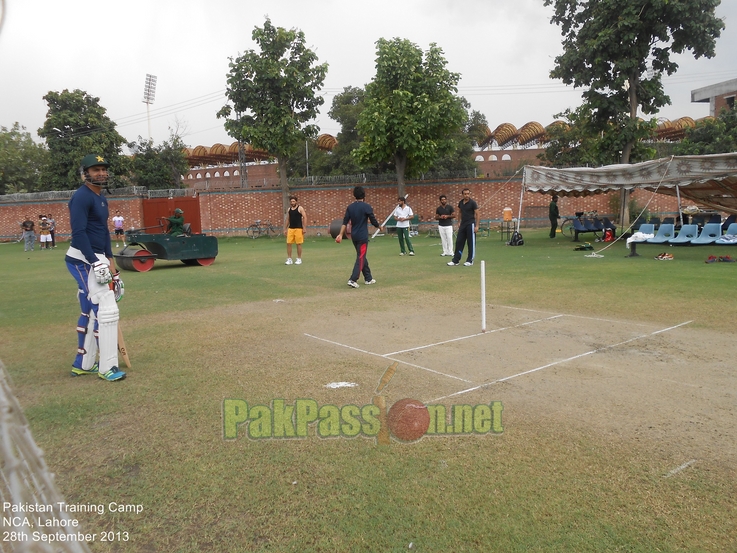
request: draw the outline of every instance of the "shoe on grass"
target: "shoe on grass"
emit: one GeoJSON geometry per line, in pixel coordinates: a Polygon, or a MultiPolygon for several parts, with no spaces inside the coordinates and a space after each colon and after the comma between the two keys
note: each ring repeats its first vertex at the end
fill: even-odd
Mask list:
{"type": "Polygon", "coordinates": [[[347,285],[353,288],[359,288],[359,284],[356,282],[352,280],[348,280],[347,285]]]}
{"type": "Polygon", "coordinates": [[[705,263],[713,263],[718,261],[718,259],[717,257],[712,255],[713,256],[709,256],[705,263]]]}
{"type": "Polygon", "coordinates": [[[98,374],[98,363],[96,362],[90,370],[86,370],[73,366],[72,367],[71,372],[72,376],[80,376],[90,374],[98,374]]]}
{"type": "Polygon", "coordinates": [[[457,266],[460,264],[457,262],[451,261],[446,264],[449,266],[457,266]]]}
{"type": "Polygon", "coordinates": [[[288,258],[285,263],[285,265],[291,265],[293,264],[293,260],[290,258],[288,258]]]}
{"type": "Polygon", "coordinates": [[[371,285],[376,284],[376,280],[372,278],[371,280],[365,281],[365,285],[371,285]]]}
{"type": "Polygon", "coordinates": [[[464,266],[473,266],[473,261],[466,261],[465,263],[464,261],[464,266]]]}
{"type": "Polygon", "coordinates": [[[301,258],[297,258],[294,263],[294,264],[299,265],[303,264],[302,263],[302,262],[301,258]]]}
{"type": "Polygon", "coordinates": [[[118,367],[114,366],[108,372],[104,373],[98,373],[99,378],[103,379],[107,381],[115,381],[124,379],[126,376],[126,372],[120,371],[118,367]]]}
{"type": "Polygon", "coordinates": [[[414,251],[410,251],[409,254],[409,256],[414,256],[415,254],[415,252],[414,251]]]}

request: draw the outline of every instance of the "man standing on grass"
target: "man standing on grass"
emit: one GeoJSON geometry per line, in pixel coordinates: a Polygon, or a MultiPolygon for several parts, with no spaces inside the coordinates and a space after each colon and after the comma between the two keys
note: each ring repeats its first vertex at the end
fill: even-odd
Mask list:
{"type": "Polygon", "coordinates": [[[356,186],[353,191],[353,195],[356,201],[350,204],[347,208],[340,231],[335,241],[340,243],[350,221],[352,227],[351,236],[356,252],[356,259],[351,276],[347,284],[353,288],[359,288],[358,277],[363,273],[365,284],[372,285],[376,283],[371,274],[367,258],[368,234],[368,221],[376,228],[382,228],[376,219],[371,206],[365,202],[365,192],[362,186],[356,186]]]}
{"type": "Polygon", "coordinates": [[[116,247],[119,247],[119,241],[122,237],[123,244],[125,247],[124,226],[124,218],[119,210],[118,210],[112,220],[114,228],[114,232],[116,240],[116,247]]]}
{"type": "Polygon", "coordinates": [[[30,216],[26,216],[26,220],[21,223],[22,233],[22,237],[24,241],[24,251],[33,251],[36,237],[35,236],[35,224],[30,216]]]}
{"type": "Polygon", "coordinates": [[[438,221],[438,229],[441,240],[442,250],[441,256],[453,256],[453,228],[454,208],[447,203],[447,198],[444,194],[439,196],[440,205],[436,210],[436,218],[438,221]]]}
{"type": "Polygon", "coordinates": [[[458,205],[461,218],[457,236],[453,258],[447,265],[450,266],[458,266],[463,253],[464,245],[466,242],[468,246],[467,259],[463,266],[472,266],[474,261],[475,253],[475,236],[478,231],[479,218],[478,207],[477,203],[471,198],[471,193],[470,189],[466,188],[462,190],[462,199],[458,205]]]}
{"type": "Polygon", "coordinates": [[[81,313],[77,323],[78,343],[77,354],[72,365],[72,376],[95,374],[107,381],[121,380],[127,375],[117,367],[117,349],[119,312],[111,285],[121,284],[118,273],[115,269],[108,226],[109,209],[107,200],[101,193],[102,187],[107,185],[109,164],[103,156],[91,154],[81,160],[81,173],[85,183],[74,192],[69,204],[71,232],[71,242],[65,258],[67,268],[77,282],[81,313]],[[99,348],[99,363],[95,360],[99,348]]]}
{"type": "Polygon", "coordinates": [[[304,236],[306,232],[306,214],[304,208],[298,205],[298,201],[296,196],[293,195],[289,197],[290,207],[285,218],[285,233],[287,237],[287,250],[288,256],[285,265],[293,265],[292,254],[292,244],[296,244],[297,248],[297,257],[293,264],[299,265],[302,264],[302,245],[304,241],[304,236]]]}
{"type": "Polygon", "coordinates": [[[550,238],[556,238],[557,223],[559,218],[559,209],[557,203],[558,199],[558,195],[553,195],[552,200],[549,205],[549,217],[551,228],[549,235],[550,238]]]}
{"type": "Polygon", "coordinates": [[[411,208],[407,205],[404,197],[399,197],[397,202],[399,202],[392,215],[396,220],[396,227],[400,248],[400,256],[404,256],[406,254],[405,247],[405,240],[408,248],[410,257],[415,255],[412,244],[410,240],[410,222],[414,214],[411,208]]]}

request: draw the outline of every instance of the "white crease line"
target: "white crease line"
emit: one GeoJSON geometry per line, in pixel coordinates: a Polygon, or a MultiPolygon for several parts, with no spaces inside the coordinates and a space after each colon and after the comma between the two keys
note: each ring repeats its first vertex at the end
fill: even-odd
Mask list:
{"type": "Polygon", "coordinates": [[[393,361],[397,361],[403,364],[442,376],[468,383],[472,383],[472,381],[452,375],[444,373],[425,367],[407,362],[403,360],[390,357],[391,354],[384,355],[357,348],[322,338],[306,333],[304,335],[321,341],[369,355],[380,357],[385,359],[389,359],[393,361]]]}
{"type": "Polygon", "coordinates": [[[525,371],[487,383],[448,395],[437,398],[431,401],[438,401],[494,385],[498,383],[507,381],[517,377],[529,374],[560,364],[564,363],[590,355],[626,344],[640,339],[650,337],[683,326],[692,322],[691,320],[671,327],[634,337],[630,339],[614,344],[599,348],[561,360],[557,361],[532,369],[525,371]]]}
{"type": "MultiPolygon", "coordinates": [[[[648,324],[626,321],[605,319],[565,313],[558,316],[562,316],[590,320],[612,323],[633,325],[640,326],[649,326],[648,324]]],[[[497,305],[491,305],[490,307],[494,308],[495,307],[513,310],[529,311],[535,313],[550,313],[550,312],[525,308],[511,306],[497,305]]]]}
{"type": "Polygon", "coordinates": [[[693,459],[689,461],[670,471],[670,472],[663,476],[664,478],[668,478],[682,471],[683,470],[696,462],[696,459],[693,459]]]}
{"type": "Polygon", "coordinates": [[[520,327],[561,317],[565,315],[554,315],[554,316],[527,322],[512,326],[489,330],[487,331],[465,336],[430,344],[407,349],[384,354],[385,356],[396,355],[409,352],[445,344],[493,333],[520,327]]]}

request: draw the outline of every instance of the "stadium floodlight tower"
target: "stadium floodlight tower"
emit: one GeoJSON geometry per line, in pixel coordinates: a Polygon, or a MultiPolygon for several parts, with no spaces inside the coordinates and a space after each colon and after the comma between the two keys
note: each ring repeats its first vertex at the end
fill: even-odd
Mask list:
{"type": "Polygon", "coordinates": [[[145,81],[143,102],[147,105],[147,112],[148,130],[149,140],[151,140],[150,110],[150,105],[154,103],[155,97],[157,77],[147,73],[145,81]]]}

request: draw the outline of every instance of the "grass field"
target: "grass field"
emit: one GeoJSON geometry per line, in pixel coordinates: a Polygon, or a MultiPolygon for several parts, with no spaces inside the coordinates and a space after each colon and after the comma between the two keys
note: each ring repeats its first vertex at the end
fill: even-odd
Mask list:
{"type": "Polygon", "coordinates": [[[627,250],[619,243],[592,259],[565,238],[548,239],[546,230],[526,231],[524,247],[506,247],[497,234],[479,240],[475,267],[446,267],[437,238],[416,237],[416,257],[400,257],[396,239],[382,236],[370,243],[368,256],[377,286],[346,287],[355,255],[351,244],[309,237],[302,266],[286,266],[282,239],[225,239],[215,265],[197,268],[160,260],[150,273],[123,273],[126,293],[120,304],[121,320],[133,366],[122,383],[68,375],[76,346],[77,303],[74,283],[63,262],[65,248],[24,253],[21,244],[0,245],[0,356],[59,488],[70,504],[141,505],[141,513],[88,513],[77,516],[87,532],[128,531],[128,541],[89,544],[93,551],[157,552],[244,551],[578,551],[737,551],[736,390],[734,329],[737,325],[737,263],[703,263],[709,255],[737,254],[727,247],[669,248],[676,260],[654,261],[663,248],[639,246],[640,258],[625,258],[627,250]],[[416,442],[379,446],[373,437],[320,438],[312,424],[306,438],[251,439],[242,425],[236,439],[224,440],[224,399],[244,400],[250,408],[309,398],[321,406],[370,405],[381,375],[397,359],[397,373],[384,390],[388,405],[404,397],[449,405],[503,403],[503,433],[426,437],[416,442]],[[486,260],[488,334],[480,335],[479,263],[486,260]],[[328,388],[334,381],[355,383],[351,388],[328,388]],[[504,381],[533,367],[537,371],[504,381]]]}

